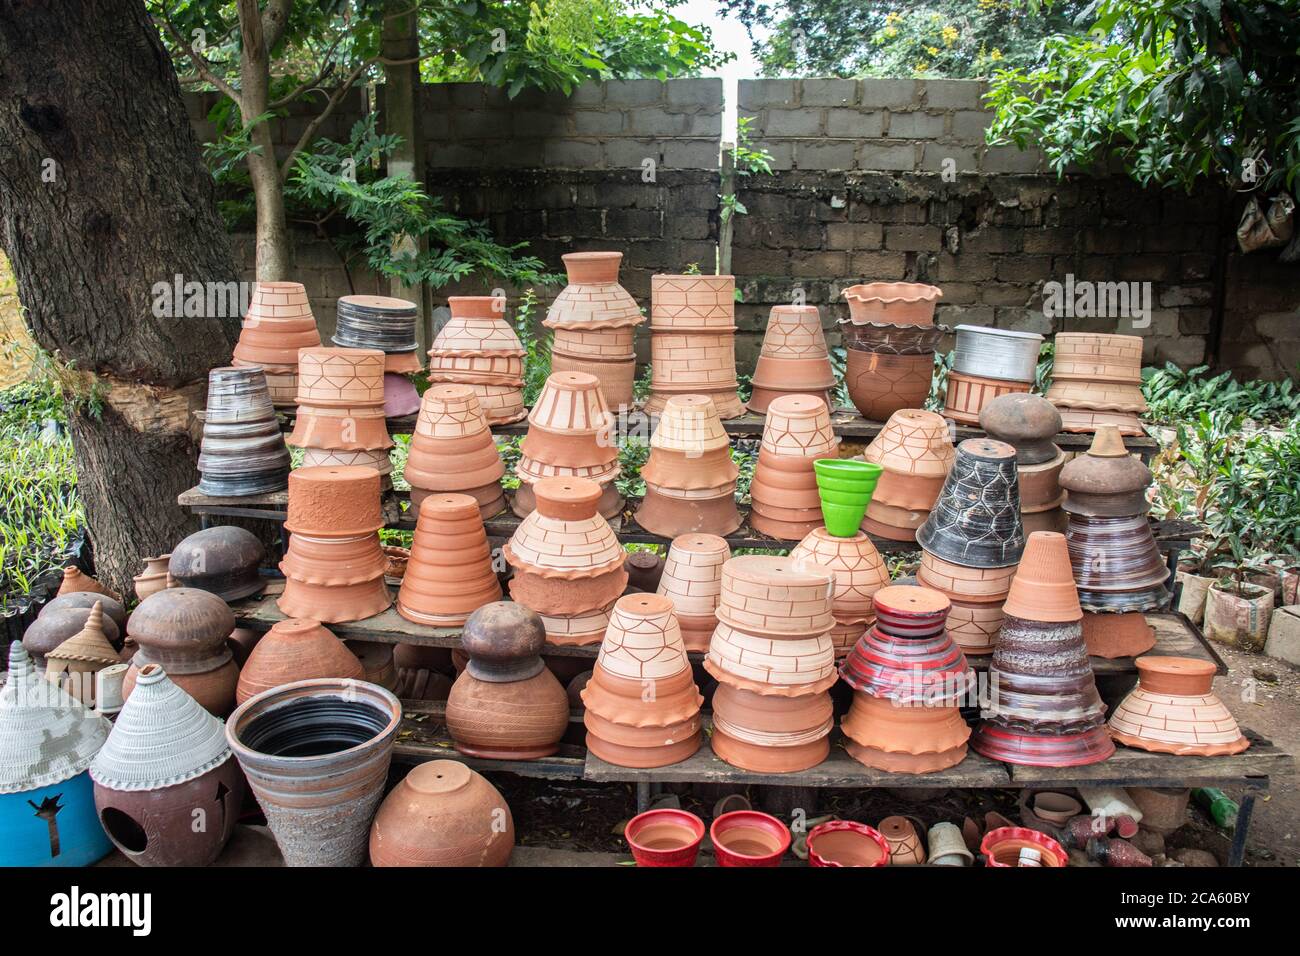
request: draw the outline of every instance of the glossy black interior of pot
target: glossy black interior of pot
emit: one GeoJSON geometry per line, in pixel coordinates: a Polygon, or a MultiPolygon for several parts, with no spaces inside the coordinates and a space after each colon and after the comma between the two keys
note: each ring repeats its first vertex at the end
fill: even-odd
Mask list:
{"type": "Polygon", "coordinates": [[[256,718],[239,734],[240,741],[252,750],[273,756],[296,757],[321,756],[346,750],[369,741],[384,731],[391,719],[391,714],[364,702],[344,700],[338,697],[315,697],[301,699],[256,718]]]}

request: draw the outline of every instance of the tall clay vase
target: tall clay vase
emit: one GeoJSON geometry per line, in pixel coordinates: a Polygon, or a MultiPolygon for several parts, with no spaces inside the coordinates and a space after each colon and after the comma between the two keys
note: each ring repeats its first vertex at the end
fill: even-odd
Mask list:
{"type": "Polygon", "coordinates": [[[723,564],[732,556],[725,538],[711,534],[686,534],[673,539],[669,547],[665,568],[656,592],[670,599],[688,651],[704,652],[708,650],[709,642],[717,623],[716,610],[720,597],[723,564]]]}
{"type": "Polygon", "coordinates": [[[453,492],[471,495],[477,501],[484,521],[505,509],[504,491],[500,483],[505,467],[478,399],[471,386],[462,384],[433,385],[425,392],[411,440],[403,477],[411,487],[411,505],[417,512],[424,497],[434,493],[453,492]]]}
{"type": "Polygon", "coordinates": [[[917,533],[917,541],[925,551],[951,563],[966,567],[987,568],[1004,567],[1018,563],[1024,546],[1024,536],[1020,516],[1019,491],[1014,449],[1005,443],[984,439],[968,439],[958,446],[956,458],[933,510],[917,533]]]}
{"type": "Polygon", "coordinates": [[[504,798],[484,777],[455,760],[436,760],[414,766],[383,802],[375,816],[369,839],[370,863],[377,867],[502,867],[508,864],[515,842],[514,820],[504,798]]]}
{"type": "Polygon", "coordinates": [[[298,282],[258,282],[255,287],[242,324],[239,340],[233,352],[233,366],[261,366],[265,371],[271,399],[276,407],[293,408],[296,404],[298,355],[300,349],[320,347],[321,339],[305,287],[298,282]]]}
{"type": "Polygon", "coordinates": [[[814,394],[831,406],[830,391],[836,383],[817,306],[773,306],[769,317],[760,353],[752,379],[751,397],[747,405],[749,411],[764,415],[772,399],[785,394],[814,394]]]}
{"type": "Polygon", "coordinates": [[[240,705],[226,722],[226,735],[288,866],[358,866],[364,862],[372,819],[381,799],[402,714],[400,702],[389,690],[363,681],[327,678],[295,682],[258,695],[240,705]]]}
{"type": "Polygon", "coordinates": [[[832,459],[819,459],[814,462],[814,470],[825,526],[828,532],[836,537],[851,538],[857,533],[883,469],[880,465],[863,461],[832,459]]]}
{"type": "Polygon", "coordinates": [[[808,395],[787,395],[774,400],[769,407],[750,491],[752,502],[750,524],[755,531],[781,540],[798,540],[822,524],[821,503],[814,470],[814,460],[836,456],[839,442],[833,431],[827,406],[820,398],[808,395]]]}
{"type": "Polygon", "coordinates": [[[733,276],[703,275],[654,275],[651,280],[651,339],[652,373],[651,393],[646,405],[647,414],[658,415],[673,394],[703,394],[713,399],[723,420],[739,417],[745,409],[738,397],[734,348],[735,324],[735,282],[733,276]]]}
{"type": "Polygon", "coordinates": [[[397,600],[398,614],[417,623],[448,627],[462,625],[475,610],[502,597],[502,589],[492,565],[491,552],[477,502],[467,494],[439,494],[425,498],[421,504],[410,556],[397,600]]]}
{"type": "Polygon", "coordinates": [[[206,866],[215,861],[235,830],[244,794],[244,779],[226,741],[223,724],[167,678],[162,667],[150,663],[140,673],[135,690],[118,715],[105,744],[91,764],[90,774],[95,784],[95,803],[106,832],[120,851],[139,866],[206,866]]]}
{"type": "Polygon", "coordinates": [[[201,476],[199,490],[204,494],[217,497],[233,497],[262,494],[282,490],[287,486],[290,458],[269,391],[265,373],[260,366],[214,368],[209,373],[207,405],[203,418],[203,435],[198,463],[201,476]]]}
{"type": "Polygon", "coordinates": [[[1211,757],[1242,752],[1250,746],[1250,741],[1241,732],[1236,720],[1212,690],[1216,668],[1213,662],[1196,659],[1149,655],[1136,660],[1139,673],[1138,686],[1123,699],[1110,719],[1109,728],[1112,738],[1127,746],[1157,753],[1211,757]]]}
{"type": "Polygon", "coordinates": [[[287,619],[276,623],[257,643],[241,670],[236,692],[237,703],[241,704],[260,693],[300,680],[319,678],[347,678],[359,680],[365,676],[361,661],[332,633],[317,621],[304,619],[287,619]]]}

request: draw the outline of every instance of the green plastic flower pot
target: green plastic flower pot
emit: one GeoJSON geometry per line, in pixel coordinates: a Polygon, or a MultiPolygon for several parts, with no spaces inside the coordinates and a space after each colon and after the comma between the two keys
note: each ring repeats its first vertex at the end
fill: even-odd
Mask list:
{"type": "Polygon", "coordinates": [[[819,459],[813,462],[825,526],[829,534],[836,537],[852,537],[857,533],[883,469],[879,464],[845,459],[819,459]]]}

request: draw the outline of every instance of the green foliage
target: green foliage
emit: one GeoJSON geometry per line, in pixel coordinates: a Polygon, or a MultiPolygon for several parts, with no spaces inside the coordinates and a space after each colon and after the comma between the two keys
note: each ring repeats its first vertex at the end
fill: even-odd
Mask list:
{"type": "Polygon", "coordinates": [[[643,497],[646,489],[644,479],[640,476],[641,469],[648,460],[650,452],[649,442],[639,438],[627,437],[620,443],[619,454],[620,474],[615,483],[619,493],[627,497],[643,497]]]}
{"type": "Polygon", "coordinates": [[[1143,369],[1143,392],[1150,410],[1146,417],[1156,422],[1172,423],[1198,417],[1202,412],[1217,410],[1238,415],[1256,422],[1282,421],[1300,416],[1300,395],[1293,380],[1236,382],[1229,371],[1210,377],[1207,366],[1199,366],[1185,371],[1172,363],[1168,363],[1162,368],[1149,367],[1143,369]]]}
{"type": "Polygon", "coordinates": [[[987,100],[997,112],[989,141],[1040,146],[1058,174],[1071,164],[1097,167],[1116,155],[1132,179],[1143,184],[1191,186],[1203,176],[1238,185],[1247,166],[1256,171],[1255,182],[1265,190],[1293,183],[1300,166],[1300,55],[1300,17],[1292,0],[1094,0],[1083,15],[1090,32],[1049,38],[1041,64],[998,72],[987,100]]]}
{"type": "MultiPolygon", "coordinates": [[[[740,180],[756,174],[772,175],[771,164],[773,157],[766,149],[753,147],[751,128],[754,120],[753,116],[742,116],[737,118],[737,142],[730,151],[733,158],[735,174],[740,180]]],[[[725,222],[734,215],[747,215],[747,209],[739,200],[738,195],[733,193],[725,195],[721,194],[720,219],[725,222]]]]}
{"type": "Polygon", "coordinates": [[[535,314],[538,301],[533,289],[529,287],[524,293],[516,310],[514,326],[517,335],[526,351],[524,359],[524,384],[523,389],[524,403],[529,409],[533,406],[551,372],[552,364],[551,351],[552,333],[547,329],[540,338],[537,334],[535,314]]]}

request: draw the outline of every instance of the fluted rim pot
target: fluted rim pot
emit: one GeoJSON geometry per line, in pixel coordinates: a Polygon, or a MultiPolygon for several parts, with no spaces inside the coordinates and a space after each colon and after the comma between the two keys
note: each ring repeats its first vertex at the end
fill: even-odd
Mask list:
{"type": "Polygon", "coordinates": [[[844,820],[832,820],[814,827],[807,836],[808,861],[811,866],[826,868],[859,867],[883,867],[889,864],[890,848],[883,835],[874,828],[860,822],[844,820]]]}
{"type": "Polygon", "coordinates": [[[944,295],[939,288],[923,283],[899,282],[873,282],[852,285],[842,290],[841,294],[848,303],[852,322],[858,324],[873,322],[900,324],[929,325],[933,320],[936,301],[944,295]]]}

